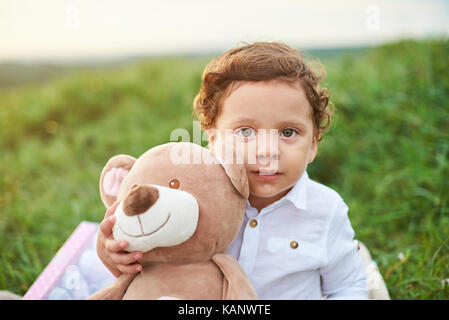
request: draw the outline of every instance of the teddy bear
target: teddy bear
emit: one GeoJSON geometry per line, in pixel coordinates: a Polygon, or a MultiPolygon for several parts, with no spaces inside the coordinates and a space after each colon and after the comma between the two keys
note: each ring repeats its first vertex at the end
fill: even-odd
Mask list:
{"type": "Polygon", "coordinates": [[[136,275],[122,275],[110,286],[92,295],[87,299],[132,299],[232,300],[239,299],[252,300],[258,297],[245,272],[235,259],[225,252],[239,231],[242,222],[249,191],[248,179],[243,165],[230,161],[223,162],[223,158],[208,149],[192,143],[184,142],[172,142],[151,148],[137,159],[128,155],[118,155],[111,158],[102,171],[100,178],[100,196],[107,209],[117,200],[119,204],[115,211],[116,221],[113,228],[113,238],[124,239],[130,244],[126,251],[143,251],[142,271],[136,275]],[[110,179],[122,180],[117,188],[117,182],[110,179]]]}

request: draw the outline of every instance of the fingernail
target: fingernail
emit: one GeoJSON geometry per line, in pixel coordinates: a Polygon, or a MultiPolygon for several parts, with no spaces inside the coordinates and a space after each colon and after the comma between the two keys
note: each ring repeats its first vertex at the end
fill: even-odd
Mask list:
{"type": "Polygon", "coordinates": [[[137,254],[135,254],[134,258],[137,260],[141,258],[141,256],[138,252],[137,254]]]}
{"type": "Polygon", "coordinates": [[[120,244],[121,247],[124,248],[127,246],[127,242],[125,241],[121,241],[120,244]]]}
{"type": "Polygon", "coordinates": [[[136,266],[136,271],[140,272],[142,269],[141,265],[137,265],[139,266],[136,266]]]}

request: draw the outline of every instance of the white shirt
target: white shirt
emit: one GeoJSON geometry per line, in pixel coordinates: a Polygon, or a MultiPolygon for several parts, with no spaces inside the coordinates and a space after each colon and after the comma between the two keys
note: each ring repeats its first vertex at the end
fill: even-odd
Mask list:
{"type": "Polygon", "coordinates": [[[324,295],[329,299],[368,299],[367,279],[354,237],[354,233],[347,214],[348,207],[337,192],[326,186],[310,179],[305,171],[296,184],[284,197],[262,209],[260,213],[247,202],[246,211],[241,229],[227,252],[236,258],[246,272],[260,299],[321,299],[324,295]]]}

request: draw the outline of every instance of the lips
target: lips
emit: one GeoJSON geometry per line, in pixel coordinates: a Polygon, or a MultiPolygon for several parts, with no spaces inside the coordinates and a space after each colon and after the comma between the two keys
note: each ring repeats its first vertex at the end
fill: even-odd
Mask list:
{"type": "Polygon", "coordinates": [[[276,171],[270,170],[258,170],[256,171],[251,171],[251,174],[257,178],[258,179],[264,181],[273,181],[277,180],[282,173],[276,171]]]}

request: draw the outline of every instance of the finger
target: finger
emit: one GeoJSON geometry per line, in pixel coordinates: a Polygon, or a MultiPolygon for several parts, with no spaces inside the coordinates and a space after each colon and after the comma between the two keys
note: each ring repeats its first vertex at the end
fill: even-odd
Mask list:
{"type": "Polygon", "coordinates": [[[128,265],[132,264],[136,262],[142,258],[142,253],[140,252],[134,252],[130,253],[116,253],[112,255],[111,256],[113,262],[118,265],[128,265]]]}
{"type": "Polygon", "coordinates": [[[115,216],[110,216],[101,222],[100,226],[100,230],[103,234],[107,238],[111,236],[112,234],[113,225],[114,225],[116,218],[115,216]]]}
{"type": "Polygon", "coordinates": [[[142,266],[138,264],[133,264],[131,265],[118,265],[117,267],[123,275],[124,274],[133,274],[142,270],[142,266]]]}
{"type": "Polygon", "coordinates": [[[106,211],[104,218],[105,219],[113,215],[116,209],[119,204],[119,202],[117,199],[106,211]]]}
{"type": "Polygon", "coordinates": [[[111,252],[116,253],[121,251],[127,247],[128,247],[128,242],[125,240],[121,240],[107,239],[105,242],[105,246],[106,250],[111,252]]]}

